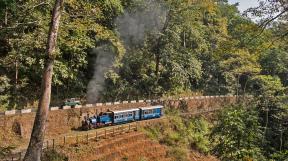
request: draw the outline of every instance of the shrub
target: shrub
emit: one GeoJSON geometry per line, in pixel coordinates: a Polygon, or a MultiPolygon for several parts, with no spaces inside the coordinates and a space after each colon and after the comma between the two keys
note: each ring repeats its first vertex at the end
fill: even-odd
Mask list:
{"type": "Polygon", "coordinates": [[[11,151],[16,147],[7,146],[9,147],[1,147],[0,145],[0,159],[2,159],[6,157],[7,155],[11,153],[11,151]]]}
{"type": "Polygon", "coordinates": [[[200,152],[205,153],[207,154],[209,151],[210,150],[209,147],[210,144],[208,134],[209,136],[209,125],[207,121],[201,117],[199,118],[193,118],[189,121],[187,129],[187,133],[190,146],[199,150],[200,152]]]}
{"type": "Polygon", "coordinates": [[[140,157],[139,160],[140,161],[146,161],[148,160],[144,157],[140,157]]]}
{"type": "Polygon", "coordinates": [[[68,161],[68,157],[63,154],[59,153],[55,150],[45,150],[43,153],[43,154],[41,158],[42,161],[68,161]]]}
{"type": "Polygon", "coordinates": [[[151,127],[147,127],[144,131],[148,137],[154,140],[158,140],[161,134],[159,126],[155,126],[151,127]]]}
{"type": "Polygon", "coordinates": [[[189,152],[187,148],[188,147],[182,147],[176,146],[178,147],[172,147],[169,149],[168,156],[173,157],[175,160],[180,161],[186,161],[188,158],[188,152],[189,152]]]}
{"type": "Polygon", "coordinates": [[[209,125],[207,121],[201,117],[198,117],[190,119],[182,117],[177,109],[170,109],[166,111],[166,115],[168,119],[168,123],[166,124],[152,126],[145,129],[148,136],[159,141],[161,143],[173,147],[170,153],[171,155],[174,154],[178,157],[183,150],[189,151],[188,147],[189,148],[194,148],[198,149],[201,153],[208,153],[210,144],[208,134],[209,136],[209,125]],[[174,147],[182,147],[179,149],[174,147]]]}
{"type": "Polygon", "coordinates": [[[288,150],[284,150],[286,151],[278,152],[273,154],[272,157],[275,161],[288,161],[288,150]]]}

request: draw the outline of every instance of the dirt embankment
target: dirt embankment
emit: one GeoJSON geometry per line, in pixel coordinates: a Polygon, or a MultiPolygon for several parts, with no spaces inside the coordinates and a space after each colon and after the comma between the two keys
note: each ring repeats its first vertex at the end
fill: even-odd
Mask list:
{"type": "MultiPolygon", "coordinates": [[[[124,104],[105,106],[91,107],[87,108],[71,109],[64,110],[50,111],[47,122],[47,127],[46,134],[45,138],[54,138],[60,135],[68,133],[80,127],[84,116],[85,116],[89,113],[91,115],[104,111],[118,109],[124,109],[135,108],[146,105],[146,103],[127,103],[129,104],[124,104]]],[[[12,145],[17,146],[27,144],[30,138],[31,133],[35,117],[35,113],[27,113],[29,114],[24,114],[5,116],[0,116],[0,141],[1,145],[12,145]]]]}
{"type": "MultiPolygon", "coordinates": [[[[132,132],[125,135],[121,135],[109,138],[98,142],[94,141],[89,142],[89,144],[69,145],[71,146],[62,147],[56,150],[66,155],[69,159],[69,161],[90,161],[94,160],[101,161],[144,161],[142,160],[149,161],[173,161],[176,159],[169,155],[169,147],[160,144],[156,141],[149,139],[144,133],[138,132],[132,132]]],[[[189,155],[188,160],[195,161],[217,161],[219,160],[212,156],[206,156],[195,151],[191,151],[189,155]]]]}
{"type": "MultiPolygon", "coordinates": [[[[49,116],[47,122],[46,138],[50,139],[70,132],[80,127],[83,116],[86,116],[88,112],[91,115],[102,111],[113,110],[118,110],[122,109],[137,108],[143,106],[147,106],[147,103],[129,103],[125,104],[122,104],[106,106],[89,107],[85,108],[50,111],[49,116]]],[[[35,113],[30,113],[26,114],[15,115],[5,116],[0,116],[0,141],[1,145],[13,145],[17,147],[21,145],[23,146],[27,145],[29,140],[35,116],[35,113]]],[[[187,111],[192,113],[195,112],[199,112],[207,110],[216,109],[224,106],[228,104],[235,103],[237,98],[233,97],[213,97],[209,98],[205,97],[200,97],[195,99],[171,100],[160,101],[156,104],[164,104],[164,106],[172,106],[178,108],[187,108],[187,111]]]]}

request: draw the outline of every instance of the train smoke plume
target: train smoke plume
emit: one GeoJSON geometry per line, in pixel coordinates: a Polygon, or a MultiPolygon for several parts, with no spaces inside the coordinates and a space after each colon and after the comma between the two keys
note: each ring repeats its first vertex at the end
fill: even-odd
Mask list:
{"type": "Polygon", "coordinates": [[[121,39],[125,44],[125,48],[131,47],[135,45],[139,45],[143,44],[147,32],[152,33],[158,33],[163,29],[166,17],[167,11],[163,4],[157,2],[153,0],[151,1],[144,1],[140,8],[137,8],[136,10],[128,12],[129,11],[125,11],[123,15],[119,16],[116,20],[117,30],[120,34],[121,39]]]}
{"type": "Polygon", "coordinates": [[[103,45],[99,47],[93,49],[92,53],[97,54],[96,59],[94,63],[94,71],[92,79],[90,80],[88,84],[87,99],[88,103],[96,103],[99,97],[101,91],[103,90],[105,81],[105,74],[108,70],[112,68],[113,62],[114,62],[115,54],[109,45],[103,45]]]}
{"type": "MultiPolygon", "coordinates": [[[[118,31],[121,39],[124,43],[126,49],[132,48],[134,46],[142,45],[144,42],[146,33],[159,33],[163,28],[167,12],[167,10],[162,4],[157,2],[154,0],[144,0],[140,7],[134,8],[133,11],[124,11],[123,15],[119,16],[115,21],[116,27],[116,31],[118,31]]],[[[113,63],[115,59],[115,54],[110,48],[109,50],[109,45],[105,45],[98,47],[93,50],[97,55],[94,65],[94,73],[93,77],[90,81],[87,88],[87,99],[88,103],[96,103],[99,99],[100,94],[101,96],[101,91],[103,91],[105,84],[105,73],[112,68],[113,63]]]]}

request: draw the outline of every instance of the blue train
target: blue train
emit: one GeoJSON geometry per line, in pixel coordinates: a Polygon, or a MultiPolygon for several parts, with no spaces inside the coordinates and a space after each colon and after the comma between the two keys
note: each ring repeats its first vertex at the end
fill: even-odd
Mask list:
{"type": "Polygon", "coordinates": [[[124,123],[136,121],[156,118],[160,118],[164,114],[163,107],[162,105],[155,105],[157,106],[152,106],[136,108],[132,109],[118,111],[114,111],[102,112],[98,115],[95,115],[91,117],[87,116],[85,116],[83,121],[82,122],[82,129],[85,130],[111,125],[120,124],[124,124],[124,123]]]}

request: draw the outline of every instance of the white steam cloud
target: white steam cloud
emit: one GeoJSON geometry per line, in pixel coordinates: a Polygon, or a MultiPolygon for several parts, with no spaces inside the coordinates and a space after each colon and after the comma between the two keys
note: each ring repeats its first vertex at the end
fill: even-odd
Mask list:
{"type": "Polygon", "coordinates": [[[124,14],[116,19],[117,30],[120,34],[122,41],[124,41],[126,47],[130,47],[134,45],[144,44],[143,43],[143,42],[145,38],[145,34],[148,32],[152,32],[156,33],[162,30],[164,26],[165,21],[167,12],[167,9],[164,8],[163,5],[154,1],[144,1],[146,2],[142,5],[146,8],[137,9],[135,12],[129,12],[125,11],[124,14]]]}
{"type": "Polygon", "coordinates": [[[105,81],[105,74],[110,68],[111,70],[114,61],[115,55],[111,48],[111,46],[107,45],[102,45],[102,46],[95,48],[94,48],[92,52],[96,54],[97,54],[94,64],[94,71],[92,79],[89,81],[87,89],[88,89],[87,94],[87,99],[88,103],[96,103],[99,98],[100,92],[103,90],[105,81]]]}
{"type": "MultiPolygon", "coordinates": [[[[151,33],[156,33],[162,30],[164,26],[167,10],[162,4],[157,2],[154,0],[145,0],[141,6],[141,8],[137,8],[132,12],[124,11],[124,14],[120,16],[115,20],[116,28],[120,35],[121,40],[123,41],[126,49],[128,49],[134,46],[143,44],[147,32],[151,33]]],[[[88,103],[96,103],[99,99],[100,94],[101,96],[101,91],[103,91],[105,83],[105,73],[110,69],[112,69],[113,63],[115,59],[115,54],[108,44],[96,48],[93,50],[97,55],[94,65],[94,73],[93,77],[90,81],[87,88],[87,99],[88,103]]]]}

